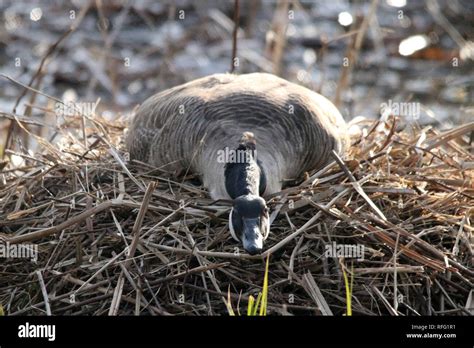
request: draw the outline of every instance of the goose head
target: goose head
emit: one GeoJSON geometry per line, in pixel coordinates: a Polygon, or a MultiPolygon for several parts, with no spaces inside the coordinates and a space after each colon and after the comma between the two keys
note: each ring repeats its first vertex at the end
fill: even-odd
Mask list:
{"type": "Polygon", "coordinates": [[[249,254],[254,255],[260,253],[263,247],[263,241],[268,237],[270,228],[269,210],[264,199],[260,195],[265,191],[266,183],[265,170],[262,165],[257,159],[256,154],[256,142],[253,133],[249,132],[244,132],[236,151],[237,155],[233,157],[235,161],[228,161],[225,167],[225,184],[227,192],[233,200],[233,205],[229,215],[229,229],[231,234],[234,239],[242,243],[244,248],[249,254]]]}
{"type": "Polygon", "coordinates": [[[240,196],[234,200],[233,206],[229,215],[229,227],[232,237],[243,244],[243,249],[252,255],[261,253],[263,246],[263,241],[268,237],[270,228],[269,210],[263,198],[249,194],[240,196]]]}

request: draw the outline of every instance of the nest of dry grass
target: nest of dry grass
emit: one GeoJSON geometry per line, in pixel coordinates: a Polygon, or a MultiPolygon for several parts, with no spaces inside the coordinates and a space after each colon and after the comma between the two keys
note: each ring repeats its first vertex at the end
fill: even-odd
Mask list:
{"type": "Polygon", "coordinates": [[[373,123],[354,139],[349,161],[342,162],[338,158],[324,169],[308,175],[302,183],[269,200],[274,219],[264,256],[251,256],[244,253],[228,234],[229,202],[212,202],[202,187],[196,185],[192,177],[175,178],[144,163],[127,163],[122,141],[124,127],[101,120],[90,121],[92,126],[85,130],[87,141],[77,140],[70,133],[61,147],[37,138],[45,150],[34,159],[24,154],[25,163],[16,169],[7,164],[0,176],[0,242],[3,248],[21,244],[38,249],[37,260],[13,257],[5,258],[0,265],[0,303],[6,315],[30,314],[77,315],[130,314],[227,315],[225,299],[230,292],[233,307],[245,314],[248,297],[261,291],[265,266],[264,257],[270,253],[268,314],[344,315],[347,306],[343,270],[352,278],[352,313],[366,315],[468,315],[473,313],[473,269],[474,157],[467,138],[474,125],[470,124],[442,133],[430,128],[401,127],[394,121],[373,123]],[[363,246],[363,259],[328,257],[328,247],[340,245],[363,246]]]}

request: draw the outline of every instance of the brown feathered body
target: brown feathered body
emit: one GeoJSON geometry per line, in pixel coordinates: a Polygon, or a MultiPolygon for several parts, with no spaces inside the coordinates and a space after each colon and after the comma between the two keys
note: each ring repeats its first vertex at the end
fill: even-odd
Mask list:
{"type": "Polygon", "coordinates": [[[264,196],[280,191],[285,180],[299,179],[305,172],[320,168],[330,162],[332,149],[342,154],[347,146],[347,132],[346,123],[335,106],[326,98],[306,88],[267,73],[255,73],[243,75],[219,74],[209,76],[166,90],[147,99],[137,111],[130,125],[127,140],[127,145],[132,159],[136,159],[167,170],[197,172],[214,199],[230,199],[225,187],[224,170],[225,164],[221,159],[223,150],[236,148],[244,132],[252,132],[256,140],[257,156],[267,180],[264,196]]]}

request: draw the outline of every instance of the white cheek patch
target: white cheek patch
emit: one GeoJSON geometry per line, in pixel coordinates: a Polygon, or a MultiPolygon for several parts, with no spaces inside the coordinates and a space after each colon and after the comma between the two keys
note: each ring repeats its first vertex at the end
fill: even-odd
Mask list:
{"type": "Polygon", "coordinates": [[[262,218],[264,232],[263,235],[263,240],[266,240],[269,235],[270,231],[270,222],[269,213],[267,212],[262,218]]]}
{"type": "Polygon", "coordinates": [[[232,208],[229,214],[229,228],[231,236],[237,241],[239,241],[241,240],[237,238],[232,222],[232,218],[233,208],[232,208]]]}

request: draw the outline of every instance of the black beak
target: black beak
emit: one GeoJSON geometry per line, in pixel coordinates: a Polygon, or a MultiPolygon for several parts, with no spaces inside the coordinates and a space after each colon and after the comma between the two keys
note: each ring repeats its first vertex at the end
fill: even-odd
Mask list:
{"type": "Polygon", "coordinates": [[[261,253],[263,246],[263,236],[260,230],[260,224],[258,218],[252,219],[243,219],[243,229],[242,240],[244,249],[251,255],[255,255],[261,253]]]}

